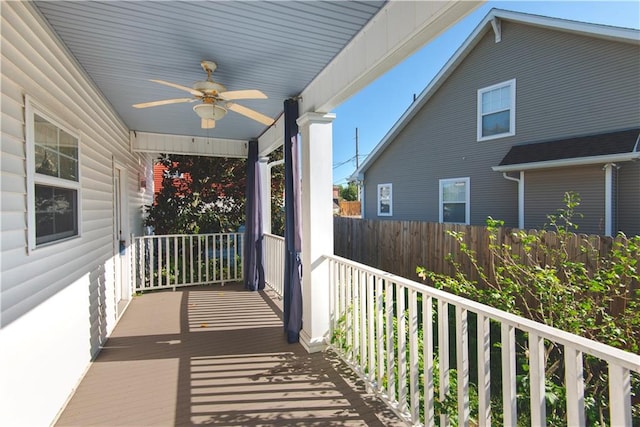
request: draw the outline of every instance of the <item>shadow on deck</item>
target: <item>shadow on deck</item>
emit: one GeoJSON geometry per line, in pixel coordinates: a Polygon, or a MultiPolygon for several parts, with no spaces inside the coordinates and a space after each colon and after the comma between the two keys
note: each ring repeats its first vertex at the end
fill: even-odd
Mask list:
{"type": "Polygon", "coordinates": [[[298,426],[334,426],[357,425],[375,426],[404,425],[383,403],[366,393],[362,384],[349,369],[331,352],[309,354],[298,344],[287,344],[282,326],[280,309],[266,292],[245,292],[240,284],[209,286],[146,294],[135,298],[61,414],[56,425],[160,426],[166,425],[263,426],[277,425],[298,426]]]}

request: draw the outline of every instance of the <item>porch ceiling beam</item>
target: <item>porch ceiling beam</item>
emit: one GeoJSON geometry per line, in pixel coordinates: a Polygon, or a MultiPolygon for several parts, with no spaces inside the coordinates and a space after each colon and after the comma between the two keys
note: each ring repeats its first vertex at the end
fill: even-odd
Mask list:
{"type": "Polygon", "coordinates": [[[247,141],[241,140],[199,137],[180,135],[161,134],[135,131],[130,131],[130,138],[131,151],[135,152],[156,153],[164,153],[218,157],[241,158],[247,158],[247,141]]]}
{"type": "MultiPolygon", "coordinates": [[[[329,112],[419,49],[482,4],[485,1],[458,1],[450,0],[441,2],[419,1],[390,1],[380,11],[303,91],[301,95],[300,108],[300,115],[309,112],[329,112]]],[[[265,155],[282,144],[283,132],[283,118],[281,118],[259,138],[259,155],[265,155]]]]}

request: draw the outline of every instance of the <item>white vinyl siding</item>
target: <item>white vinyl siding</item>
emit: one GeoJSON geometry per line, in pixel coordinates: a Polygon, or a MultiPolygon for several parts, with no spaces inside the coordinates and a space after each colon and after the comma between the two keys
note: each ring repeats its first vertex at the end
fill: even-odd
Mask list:
{"type": "MultiPolygon", "coordinates": [[[[30,2],[3,2],[2,7],[2,61],[0,90],[2,99],[0,162],[2,181],[1,204],[1,289],[0,348],[13,351],[0,351],[1,400],[0,425],[50,425],[115,324],[114,272],[113,163],[116,158],[127,170],[128,210],[125,216],[133,232],[141,234],[142,206],[152,202],[152,191],[140,192],[137,177],[140,172],[150,180],[152,167],[150,156],[131,153],[128,129],[61,44],[30,2]],[[51,119],[78,138],[78,183],[79,223],[80,236],[28,251],[29,207],[27,140],[27,107],[25,94],[36,100],[43,118],[51,119]]],[[[55,178],[44,175],[43,180],[55,178]]]]}
{"type": "Polygon", "coordinates": [[[515,106],[516,81],[514,79],[509,81],[494,85],[478,90],[477,101],[477,140],[480,141],[515,135],[515,106]]]}
{"type": "Polygon", "coordinates": [[[465,178],[443,179],[439,179],[439,223],[452,223],[469,224],[470,214],[470,179],[466,176],[465,178]]]}
{"type": "Polygon", "coordinates": [[[391,183],[386,183],[384,184],[379,184],[377,187],[377,216],[393,216],[393,192],[391,183]]]}

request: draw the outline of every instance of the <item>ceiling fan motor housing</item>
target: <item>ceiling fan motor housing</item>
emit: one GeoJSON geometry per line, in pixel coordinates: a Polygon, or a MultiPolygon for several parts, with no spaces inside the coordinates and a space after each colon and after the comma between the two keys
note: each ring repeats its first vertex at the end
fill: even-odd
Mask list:
{"type": "Polygon", "coordinates": [[[200,91],[208,95],[212,95],[213,96],[219,93],[227,91],[226,90],[225,86],[215,82],[211,81],[198,81],[192,86],[194,90],[200,91]]]}

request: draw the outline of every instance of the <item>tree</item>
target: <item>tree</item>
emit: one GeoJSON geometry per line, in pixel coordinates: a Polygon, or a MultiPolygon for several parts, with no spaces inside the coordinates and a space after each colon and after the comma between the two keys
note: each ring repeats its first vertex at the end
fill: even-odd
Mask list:
{"type": "Polygon", "coordinates": [[[166,155],[159,160],[167,169],[164,177],[162,190],[156,194],[154,204],[145,207],[148,213],[145,224],[154,227],[155,234],[187,234],[210,233],[236,231],[245,221],[246,160],[242,159],[222,158],[176,155],[166,155]]]}
{"type": "Polygon", "coordinates": [[[350,201],[356,201],[358,197],[358,188],[354,182],[350,182],[345,186],[340,185],[340,196],[343,200],[350,201]]]}

